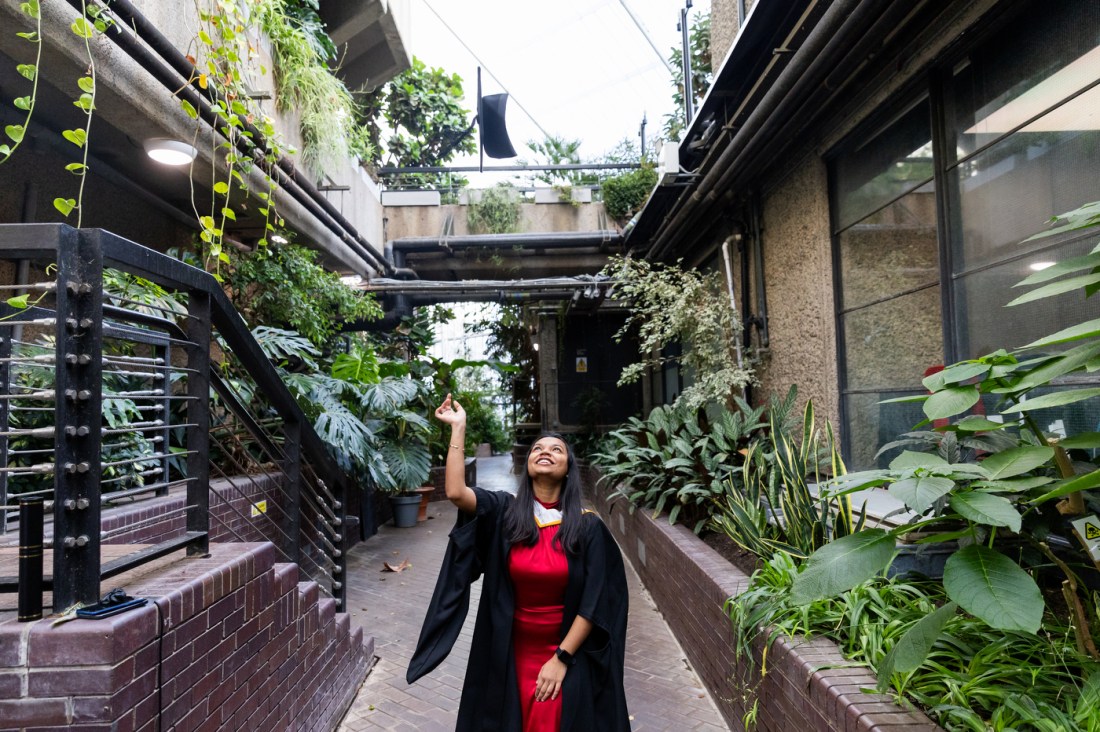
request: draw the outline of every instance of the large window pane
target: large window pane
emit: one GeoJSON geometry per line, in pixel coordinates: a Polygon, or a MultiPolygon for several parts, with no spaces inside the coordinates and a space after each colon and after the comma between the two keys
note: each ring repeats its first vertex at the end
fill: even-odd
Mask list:
{"type": "Polygon", "coordinates": [[[957,65],[948,93],[954,99],[955,118],[947,120],[956,158],[944,162],[950,168],[949,189],[959,202],[951,208],[956,273],[1018,255],[1021,246],[1032,248],[1050,243],[1019,244],[1028,236],[1043,229],[1048,218],[1100,198],[1096,172],[1100,164],[1100,86],[1094,86],[1100,79],[1100,4],[1092,0],[1066,0],[1024,14],[957,65]]]}
{"type": "Polygon", "coordinates": [[[855,390],[913,388],[918,387],[929,368],[943,365],[942,328],[940,288],[935,286],[843,315],[847,389],[855,390]]]}
{"type": "Polygon", "coordinates": [[[933,178],[930,115],[928,99],[922,99],[877,133],[872,133],[867,141],[838,158],[833,165],[834,185],[834,231],[842,230],[877,210],[894,199],[927,182],[933,178]]]}
{"type": "Polygon", "coordinates": [[[1030,235],[1044,229],[1049,219],[1100,197],[1097,175],[1100,164],[1100,99],[1082,95],[1059,110],[1063,124],[1093,125],[1098,129],[1031,132],[1021,130],[951,170],[952,189],[959,196],[953,237],[956,271],[963,271],[1009,257],[1028,249],[1049,245],[1049,241],[1021,242],[1030,235]]]}
{"type": "Polygon", "coordinates": [[[842,289],[842,307],[846,310],[872,303],[923,286],[936,284],[939,280],[934,186],[929,183],[842,232],[837,238],[839,248],[842,289]]]}
{"type": "MultiPolygon", "coordinates": [[[[1014,129],[1028,120],[1061,103],[1096,80],[1100,73],[1100,4],[1092,0],[1062,0],[1054,3],[1034,3],[1033,12],[1024,12],[990,42],[977,49],[957,65],[952,85],[955,101],[954,131],[957,137],[957,157],[962,160],[980,146],[1014,129]]],[[[1057,113],[1025,129],[1034,132],[1097,129],[1095,116],[1090,127],[1079,127],[1076,121],[1070,124],[1062,113],[1057,113]]],[[[1098,91],[1087,91],[1092,109],[1096,109],[1098,91]]]]}
{"type": "Polygon", "coordinates": [[[1016,284],[1032,273],[1060,260],[1088,253],[1094,246],[1094,237],[1089,236],[1072,243],[1035,252],[1027,257],[1015,260],[959,278],[955,283],[957,328],[957,344],[961,358],[975,358],[1001,348],[1016,348],[1080,322],[1100,317],[1100,299],[1096,296],[1086,299],[1080,290],[1007,308],[1005,304],[1027,292],[1032,288],[1014,288],[1016,284]]]}
{"type": "MultiPolygon", "coordinates": [[[[876,459],[875,455],[881,446],[895,440],[900,435],[907,432],[924,419],[921,403],[904,402],[883,404],[882,401],[909,395],[902,393],[859,393],[846,396],[847,418],[846,431],[850,448],[846,467],[854,471],[886,466],[900,451],[894,450],[876,459]]],[[[927,392],[914,390],[909,394],[914,395],[927,392]]]]}

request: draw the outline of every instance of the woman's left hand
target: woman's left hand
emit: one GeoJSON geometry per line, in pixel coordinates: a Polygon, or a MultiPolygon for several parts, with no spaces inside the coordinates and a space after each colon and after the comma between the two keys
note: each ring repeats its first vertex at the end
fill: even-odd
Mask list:
{"type": "Polygon", "coordinates": [[[535,692],[535,700],[539,702],[556,699],[560,692],[562,683],[568,667],[556,656],[552,656],[541,668],[537,678],[535,692]]]}

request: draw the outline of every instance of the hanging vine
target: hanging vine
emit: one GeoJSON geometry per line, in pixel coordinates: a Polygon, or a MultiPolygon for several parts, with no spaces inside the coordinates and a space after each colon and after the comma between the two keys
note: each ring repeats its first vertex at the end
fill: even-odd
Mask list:
{"type": "Polygon", "coordinates": [[[35,45],[35,64],[17,64],[16,69],[19,74],[32,82],[32,90],[30,95],[18,97],[13,100],[14,106],[26,112],[23,124],[5,125],[5,134],[12,144],[0,143],[0,164],[6,162],[17,148],[21,145],[33,114],[37,93],[42,50],[42,41],[41,34],[42,24],[40,8],[38,0],[30,0],[20,4],[21,12],[35,21],[35,31],[17,32],[17,36],[35,45]]]}

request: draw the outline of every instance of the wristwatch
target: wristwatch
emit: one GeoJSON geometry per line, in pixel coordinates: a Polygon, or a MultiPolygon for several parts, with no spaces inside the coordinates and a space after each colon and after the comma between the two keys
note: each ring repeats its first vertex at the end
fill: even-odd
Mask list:
{"type": "Polygon", "coordinates": [[[567,666],[571,666],[575,665],[576,661],[575,657],[570,653],[566,651],[559,646],[555,651],[555,654],[559,660],[567,666]]]}

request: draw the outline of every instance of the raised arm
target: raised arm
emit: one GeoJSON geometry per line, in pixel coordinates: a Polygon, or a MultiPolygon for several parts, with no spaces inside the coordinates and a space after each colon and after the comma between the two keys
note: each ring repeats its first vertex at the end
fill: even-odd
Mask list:
{"type": "Polygon", "coordinates": [[[448,393],[444,401],[435,411],[436,418],[452,427],[445,465],[445,490],[447,498],[461,510],[467,513],[474,513],[477,505],[476,494],[465,483],[464,446],[467,416],[463,408],[448,393]]]}

